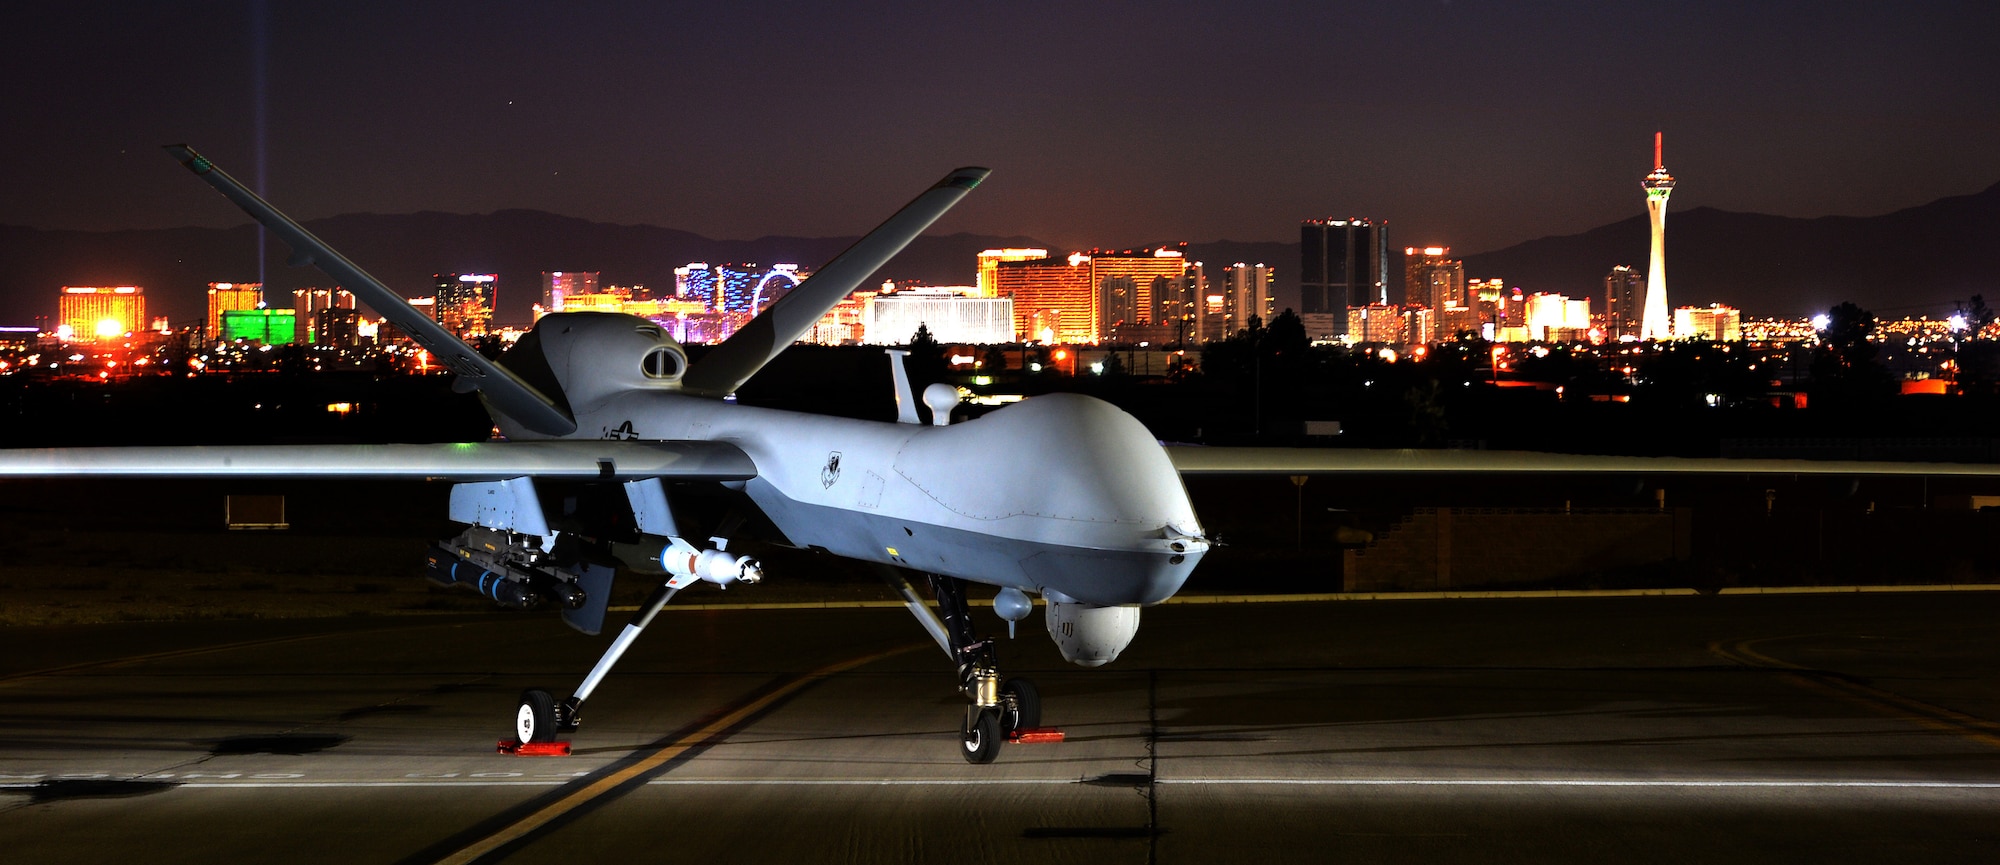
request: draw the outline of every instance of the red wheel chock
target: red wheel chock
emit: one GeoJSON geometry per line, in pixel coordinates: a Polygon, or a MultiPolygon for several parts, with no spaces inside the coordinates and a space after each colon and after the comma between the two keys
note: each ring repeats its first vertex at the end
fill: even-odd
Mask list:
{"type": "Polygon", "coordinates": [[[498,741],[497,752],[519,756],[569,756],[572,752],[571,745],[568,741],[545,742],[521,742],[512,738],[498,741]]]}
{"type": "Polygon", "coordinates": [[[1023,728],[1015,731],[1007,737],[1007,742],[1015,744],[1033,744],[1056,743],[1064,741],[1064,731],[1058,728],[1023,728]]]}

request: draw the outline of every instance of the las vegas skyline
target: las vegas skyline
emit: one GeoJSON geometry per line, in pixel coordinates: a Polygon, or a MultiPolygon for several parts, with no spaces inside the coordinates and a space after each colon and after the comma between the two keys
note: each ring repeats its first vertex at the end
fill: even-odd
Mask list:
{"type": "Polygon", "coordinates": [[[187,183],[156,146],[184,139],[229,165],[298,216],[535,208],[599,221],[670,226],[717,238],[849,235],[954,164],[992,165],[994,180],[937,231],[1027,235],[1077,247],[1185,240],[1285,241],[1304,218],[1366,216],[1390,223],[1395,243],[1445,243],[1466,254],[1595,227],[1640,213],[1652,131],[1665,130],[1678,212],[1704,206],[1798,217],[1878,214],[1984,188],[2000,176],[1987,153],[2000,119],[1985,107],[1997,64],[1978,42],[1995,14],[1972,4],[1682,4],[1640,11],[1560,3],[1527,9],[1475,1],[1404,7],[1275,4],[937,10],[920,5],[836,11],[782,3],[667,12],[605,3],[556,16],[526,4],[246,4],[86,4],[27,11],[5,37],[5,111],[18,121],[16,190],[0,202],[0,224],[96,230],[241,223],[231,207],[187,183]]]}

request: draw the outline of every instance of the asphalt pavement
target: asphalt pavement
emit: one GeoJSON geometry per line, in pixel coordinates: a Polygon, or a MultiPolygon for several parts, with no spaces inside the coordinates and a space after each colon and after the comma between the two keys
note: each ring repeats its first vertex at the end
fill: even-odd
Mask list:
{"type": "Polygon", "coordinates": [[[1974,862],[2000,854],[1999,593],[1924,594],[1431,600],[1164,606],[1147,610],[1137,642],[1113,665],[1092,671],[1064,665],[1032,617],[1001,651],[1006,671],[1035,678],[1063,743],[1004,746],[997,763],[975,767],[958,757],[959,698],[943,657],[905,613],[895,609],[687,610],[664,613],[589,704],[567,758],[496,754],[522,688],[572,688],[610,638],[581,638],[543,614],[454,615],[11,628],[0,632],[0,841],[7,862],[139,861],[438,862],[456,861],[1177,862],[1298,860],[1376,862],[1974,862]]]}

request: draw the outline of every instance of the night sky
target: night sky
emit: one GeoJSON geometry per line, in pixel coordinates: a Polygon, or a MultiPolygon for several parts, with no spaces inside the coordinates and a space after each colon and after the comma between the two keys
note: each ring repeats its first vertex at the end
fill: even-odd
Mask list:
{"type": "Polygon", "coordinates": [[[1171,240],[1294,240],[1301,218],[1367,216],[1390,221],[1392,245],[1445,243],[1466,254],[1640,215],[1653,129],[1666,131],[1666,167],[1681,179],[1673,204],[1799,216],[1879,214],[2000,182],[2000,13],[1991,2],[1305,2],[1093,4],[424,3],[421,2],[48,3],[10,10],[0,41],[0,92],[14,171],[0,200],[0,223],[48,228],[142,228],[243,223],[232,207],[173,165],[157,146],[185,140],[300,219],[354,212],[542,210],[597,220],[676,227],[719,238],[859,234],[955,165],[991,165],[994,177],[937,230],[1029,235],[1067,246],[1119,246],[1171,240]]]}

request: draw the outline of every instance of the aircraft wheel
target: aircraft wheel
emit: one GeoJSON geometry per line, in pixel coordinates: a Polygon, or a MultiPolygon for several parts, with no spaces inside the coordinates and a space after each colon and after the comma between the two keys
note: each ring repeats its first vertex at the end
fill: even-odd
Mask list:
{"type": "Polygon", "coordinates": [[[555,702],[548,692],[540,690],[527,690],[521,696],[515,721],[515,731],[520,742],[553,742],[558,731],[555,715],[555,702]]]}
{"type": "Polygon", "coordinates": [[[1013,678],[1003,684],[1000,689],[1001,707],[999,718],[1002,733],[1010,735],[1021,729],[1038,728],[1041,724],[1041,703],[1037,687],[1030,680],[1023,678],[1013,678]]]}
{"type": "Polygon", "coordinates": [[[978,764],[991,763],[997,755],[1001,738],[1000,723],[995,711],[982,709],[970,714],[962,726],[962,755],[969,763],[978,764]]]}

